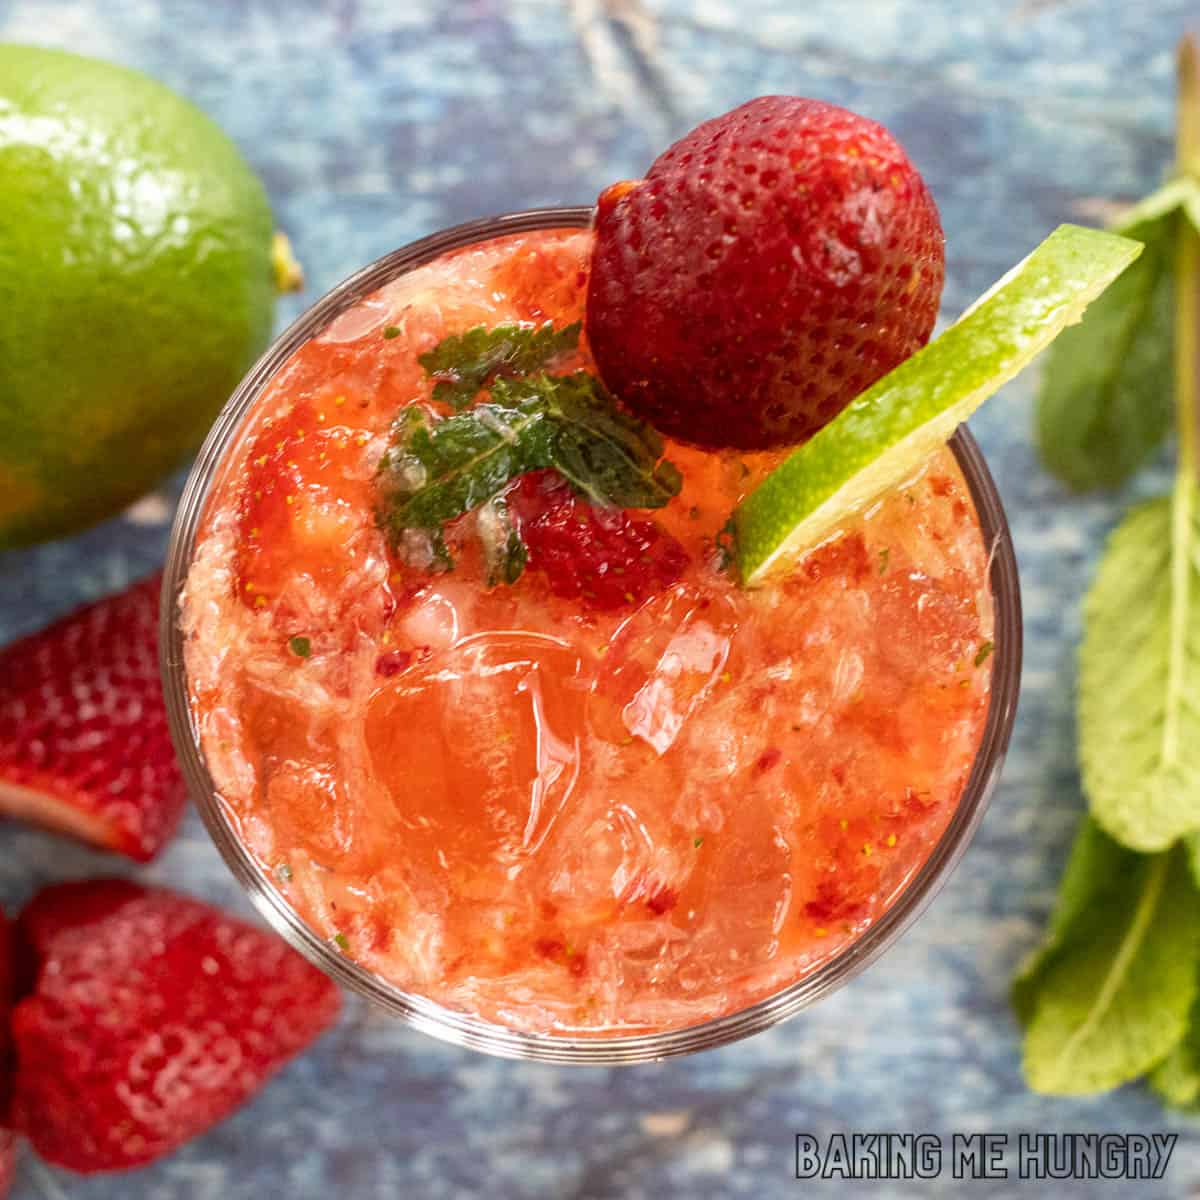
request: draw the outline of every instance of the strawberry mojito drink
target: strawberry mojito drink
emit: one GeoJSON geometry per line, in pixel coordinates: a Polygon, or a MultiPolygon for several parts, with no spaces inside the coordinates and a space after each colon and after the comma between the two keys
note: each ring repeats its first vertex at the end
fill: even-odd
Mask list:
{"type": "MultiPolygon", "coordinates": [[[[821,971],[895,907],[956,816],[988,722],[993,663],[1018,649],[998,644],[987,545],[967,482],[944,439],[995,382],[969,380],[969,398],[942,387],[936,417],[910,402],[875,450],[889,477],[863,491],[862,401],[890,413],[887,385],[925,355],[942,279],[941,236],[931,199],[901,150],[879,126],[814,102],[769,97],[702,127],[660,158],[644,180],[608,189],[588,227],[543,228],[470,240],[339,304],[247,399],[233,438],[222,445],[190,538],[175,618],[190,722],[225,828],[283,904],[335,955],[405,993],[508,1030],[583,1041],[676,1031],[737,1012],[821,971]],[[817,464],[776,503],[801,453],[817,464]],[[806,499],[816,480],[832,480],[819,504],[806,499]]],[[[1011,354],[987,370],[1010,375],[1041,343],[1024,326],[1011,354]]],[[[1004,288],[972,321],[1010,317],[1004,288]]],[[[1038,260],[1039,287],[1059,277],[1038,260]]]]}
{"type": "Polygon", "coordinates": [[[528,472],[495,501],[453,521],[438,538],[418,529],[392,536],[393,479],[421,472],[395,442],[459,419],[421,358],[451,359],[470,329],[510,329],[514,344],[554,343],[538,390],[582,389],[595,368],[568,330],[582,319],[592,233],[564,229],[501,238],[444,255],[349,310],[295,355],[263,395],[206,518],[183,607],[193,704],[212,773],[244,840],[310,924],[357,961],[407,989],[521,1029],[615,1033],[691,1024],[745,1006],[816,967],[880,915],[921,864],[953,813],[979,745],[989,694],[992,611],[985,547],[964,481],[948,449],[770,587],[742,589],[728,567],[721,526],[777,456],[664,445],[649,466],[678,468],[678,493],[652,514],[595,506],[549,468],[528,472]]]}

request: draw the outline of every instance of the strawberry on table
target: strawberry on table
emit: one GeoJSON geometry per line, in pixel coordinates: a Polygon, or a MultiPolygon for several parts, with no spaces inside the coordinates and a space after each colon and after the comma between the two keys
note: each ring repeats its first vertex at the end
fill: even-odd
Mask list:
{"type": "Polygon", "coordinates": [[[151,1163],[225,1118],[334,1021],[341,1001],[335,985],[277,938],[189,897],[120,880],[100,880],[52,886],[37,894],[19,917],[18,936],[34,967],[33,990],[16,1004],[12,1023],[16,1062],[12,1109],[14,1123],[47,1162],[85,1173],[126,1169],[151,1163]]]}
{"type": "Polygon", "coordinates": [[[170,740],[157,662],[158,608],[161,574],[154,574],[121,593],[86,606],[47,627],[0,650],[0,815],[27,819],[139,861],[151,860],[173,834],[185,806],[185,790],[170,740]]]}
{"type": "Polygon", "coordinates": [[[701,125],[660,155],[643,180],[615,184],[600,195],[586,317],[587,336],[601,377],[629,408],[666,434],[707,447],[765,448],[803,442],[836,415],[849,401],[927,342],[938,310],[944,272],[944,241],[936,207],[922,179],[892,135],[879,124],[834,105],[796,97],[767,95],[701,125]]]}

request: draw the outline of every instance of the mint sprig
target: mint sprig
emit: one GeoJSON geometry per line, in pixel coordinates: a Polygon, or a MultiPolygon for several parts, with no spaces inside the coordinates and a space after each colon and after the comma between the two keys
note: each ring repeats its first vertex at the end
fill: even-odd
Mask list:
{"type": "Polygon", "coordinates": [[[544,433],[543,413],[537,404],[507,407],[485,403],[442,421],[434,421],[421,409],[407,408],[398,424],[395,439],[380,463],[378,479],[382,497],[381,521],[395,536],[407,529],[435,530],[489,501],[523,473],[536,469],[545,456],[538,443],[544,433]]]}
{"type": "Polygon", "coordinates": [[[544,367],[556,357],[577,347],[581,329],[580,321],[557,329],[551,321],[540,325],[503,324],[492,328],[477,326],[463,333],[447,336],[431,350],[419,356],[418,362],[435,381],[433,398],[457,410],[467,406],[490,381],[504,375],[527,375],[544,367]]]}
{"type": "MultiPolygon", "coordinates": [[[[1192,223],[1200,208],[1187,202],[1188,188],[1181,187],[1173,248],[1174,398],[1177,438],[1176,476],[1172,496],[1150,501],[1129,513],[1111,538],[1085,606],[1085,634],[1080,657],[1080,758],[1084,785],[1096,819],[1118,840],[1138,851],[1159,851],[1185,835],[1200,832],[1200,474],[1197,442],[1200,419],[1200,229],[1192,223]]],[[[1182,179],[1200,192],[1200,106],[1200,56],[1189,38],[1181,45],[1177,164],[1182,179]]]]}
{"type": "Polygon", "coordinates": [[[491,391],[493,405],[539,413],[542,427],[529,435],[529,449],[536,460],[529,469],[555,468],[582,493],[597,504],[625,508],[660,508],[679,493],[683,479],[674,464],[662,459],[665,444],[656,429],[621,410],[597,379],[584,371],[565,376],[540,375],[518,380],[497,379],[491,391]]]}
{"type": "Polygon", "coordinates": [[[434,421],[421,409],[407,408],[398,426],[396,440],[380,464],[381,521],[395,535],[407,529],[435,530],[491,500],[522,474],[553,467],[596,503],[621,507],[656,508],[666,504],[680,490],[681,478],[675,465],[661,459],[663,445],[660,436],[647,425],[620,412],[594,376],[581,372],[561,377],[540,375],[518,380],[497,380],[491,398],[444,420],[434,421]]]}
{"type": "MultiPolygon", "coordinates": [[[[1079,725],[1081,775],[1092,813],[1078,835],[1046,944],[1014,982],[1013,1003],[1025,1030],[1024,1073],[1034,1089],[1059,1095],[1105,1090],[1152,1071],[1151,1084],[1168,1102],[1192,1105],[1200,1095],[1200,1032],[1196,982],[1200,961],[1200,417],[1200,52],[1189,37],[1180,45],[1177,179],[1134,209],[1133,221],[1152,225],[1163,276],[1172,282],[1167,312],[1132,320],[1138,334],[1120,350],[1128,358],[1138,337],[1174,360],[1142,375],[1099,372],[1108,387],[1074,394],[1081,418],[1110,434],[1058,448],[1071,462],[1075,480],[1103,482],[1123,477],[1155,445],[1154,414],[1163,397],[1146,392],[1172,383],[1178,448],[1174,490],[1131,511],[1111,537],[1085,605],[1085,632],[1080,654],[1079,725]],[[1108,444],[1120,436],[1130,441],[1125,448],[1108,444]]],[[[1104,355],[1103,321],[1119,331],[1121,314],[1111,312],[1076,347],[1104,355]]]]}
{"type": "Polygon", "coordinates": [[[379,520],[408,559],[418,566],[453,565],[443,532],[447,523],[478,510],[477,530],[483,545],[489,587],[517,581],[524,569],[527,551],[503,494],[512,482],[532,470],[555,469],[594,504],[627,508],[659,508],[677,495],[683,482],[675,465],[663,459],[663,439],[652,427],[622,411],[597,378],[584,371],[555,376],[542,368],[578,345],[579,323],[556,329],[549,323],[539,327],[506,324],[491,330],[481,326],[446,338],[418,359],[435,383],[433,396],[456,411],[443,419],[418,406],[405,409],[397,422],[393,443],[381,461],[377,478],[380,497],[379,520]]]}

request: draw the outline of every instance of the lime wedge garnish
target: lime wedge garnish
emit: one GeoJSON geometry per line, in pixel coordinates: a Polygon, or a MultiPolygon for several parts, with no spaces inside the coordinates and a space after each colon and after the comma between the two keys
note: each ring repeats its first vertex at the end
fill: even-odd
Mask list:
{"type": "Polygon", "coordinates": [[[968,309],[956,323],[857,397],[832,421],[786,459],[735,509],[738,566],[745,586],[755,586],[792,565],[799,555],[832,533],[848,516],[912,474],[984,400],[1021,371],[1065,327],[1079,320],[1085,307],[1141,253],[1142,244],[1110,233],[1063,224],[968,309]]]}

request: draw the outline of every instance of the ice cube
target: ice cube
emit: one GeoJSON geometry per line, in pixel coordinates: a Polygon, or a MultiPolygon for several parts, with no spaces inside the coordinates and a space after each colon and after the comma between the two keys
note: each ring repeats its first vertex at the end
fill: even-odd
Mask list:
{"type": "Polygon", "coordinates": [[[480,634],[385,682],[368,706],[366,739],[374,771],[404,827],[409,857],[419,859],[426,868],[455,878],[486,870],[503,876],[535,853],[573,791],[580,769],[579,733],[584,702],[578,655],[549,636],[517,633],[480,634]]]}
{"type": "Polygon", "coordinates": [[[738,619],[731,603],[721,595],[702,597],[687,585],[677,585],[641,608],[620,627],[606,653],[604,666],[595,679],[589,710],[590,725],[602,738],[619,743],[632,736],[642,740],[663,756],[675,742],[688,719],[711,694],[726,666],[738,619]]]}

